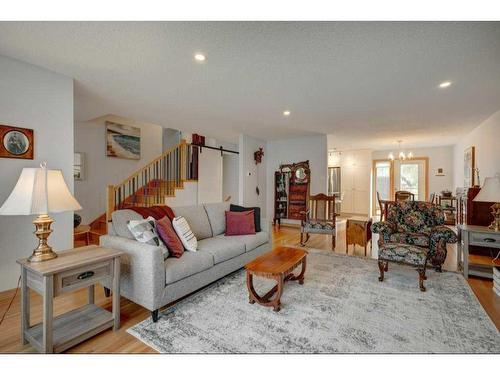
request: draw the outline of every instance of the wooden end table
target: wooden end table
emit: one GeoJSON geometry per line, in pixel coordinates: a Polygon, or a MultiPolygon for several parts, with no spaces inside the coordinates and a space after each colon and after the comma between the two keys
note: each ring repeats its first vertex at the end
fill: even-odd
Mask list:
{"type": "Polygon", "coordinates": [[[372,245],[371,242],[372,235],[371,231],[372,219],[370,218],[358,218],[354,217],[347,219],[346,227],[346,255],[348,252],[348,246],[352,243],[354,247],[356,244],[364,247],[364,255],[367,256],[367,245],[370,241],[370,249],[372,245]]]}
{"type": "Polygon", "coordinates": [[[120,261],[121,251],[94,246],[89,246],[58,252],[58,258],[42,262],[30,262],[25,258],[17,261],[21,266],[21,336],[23,345],[29,342],[39,351],[45,353],[59,353],[109,328],[118,329],[120,324],[120,261]],[[88,288],[88,304],[53,318],[53,298],[62,294],[83,288],[88,288]],[[107,280],[113,287],[112,313],[94,304],[94,284],[107,280]],[[29,289],[33,289],[43,297],[43,319],[42,323],[32,326],[30,324],[29,289]]]}
{"type": "Polygon", "coordinates": [[[306,269],[306,257],[308,253],[306,250],[287,247],[279,247],[256,258],[245,266],[247,272],[246,276],[247,286],[249,294],[249,303],[252,304],[256,302],[264,306],[273,306],[274,311],[279,311],[281,307],[281,303],[280,299],[282,295],[284,283],[291,280],[297,280],[301,286],[304,282],[304,276],[306,269]],[[258,295],[253,286],[253,275],[276,280],[277,284],[263,296],[258,295]],[[299,275],[295,275],[291,272],[300,264],[302,264],[302,268],[299,275]]]}

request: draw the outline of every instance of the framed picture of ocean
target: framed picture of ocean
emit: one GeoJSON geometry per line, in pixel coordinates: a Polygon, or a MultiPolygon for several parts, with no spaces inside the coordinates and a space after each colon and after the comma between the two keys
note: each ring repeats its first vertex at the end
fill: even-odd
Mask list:
{"type": "Polygon", "coordinates": [[[141,145],[140,128],[110,122],[106,122],[106,132],[107,152],[107,156],[111,157],[138,160],[141,158],[141,145]]]}

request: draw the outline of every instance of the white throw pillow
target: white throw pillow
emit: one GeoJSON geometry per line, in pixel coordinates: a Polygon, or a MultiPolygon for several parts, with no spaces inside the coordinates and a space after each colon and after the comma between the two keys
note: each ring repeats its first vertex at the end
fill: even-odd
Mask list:
{"type": "Polygon", "coordinates": [[[131,220],[127,222],[127,226],[130,231],[134,237],[138,242],[144,243],[155,246],[161,247],[164,259],[168,256],[168,250],[163,244],[158,235],[156,231],[156,226],[154,217],[147,217],[149,218],[138,220],[131,220]]]}
{"type": "Polygon", "coordinates": [[[197,239],[193,233],[187,221],[184,217],[180,216],[176,217],[172,220],[172,225],[174,229],[181,241],[185,249],[189,251],[197,251],[197,239]]]}

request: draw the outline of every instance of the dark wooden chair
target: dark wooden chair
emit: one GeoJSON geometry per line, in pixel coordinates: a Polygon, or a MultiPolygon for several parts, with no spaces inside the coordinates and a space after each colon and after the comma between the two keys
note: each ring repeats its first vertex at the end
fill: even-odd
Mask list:
{"type": "Polygon", "coordinates": [[[335,212],[335,196],[328,196],[324,194],[318,194],[309,197],[308,206],[308,210],[302,212],[303,218],[301,221],[301,237],[300,242],[303,247],[307,241],[308,241],[311,233],[316,234],[326,234],[332,236],[332,248],[335,249],[336,239],[336,216],[339,216],[335,212]],[[304,239],[304,234],[305,236],[305,242],[304,239]]]}
{"type": "Polygon", "coordinates": [[[395,194],[395,201],[398,202],[409,201],[413,201],[415,200],[415,196],[413,193],[406,191],[396,191],[395,194]]]}
{"type": "Polygon", "coordinates": [[[429,199],[429,203],[434,204],[435,204],[436,193],[435,195],[435,193],[431,193],[429,199]]]}

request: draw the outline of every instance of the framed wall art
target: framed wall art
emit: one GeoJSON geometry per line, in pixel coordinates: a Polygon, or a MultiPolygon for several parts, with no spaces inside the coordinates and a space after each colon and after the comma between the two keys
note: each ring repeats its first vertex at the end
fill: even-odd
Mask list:
{"type": "Polygon", "coordinates": [[[476,147],[472,146],[464,150],[464,187],[468,188],[469,187],[473,187],[475,184],[475,148],[476,147]]]}
{"type": "Polygon", "coordinates": [[[34,135],[33,129],[22,128],[5,125],[0,125],[0,157],[6,158],[29,159],[34,159],[34,135]]]}
{"type": "Polygon", "coordinates": [[[84,153],[75,152],[74,155],[74,164],[73,168],[74,172],[74,179],[77,180],[84,180],[85,178],[85,171],[84,166],[85,168],[84,157],[84,153]]]}
{"type": "Polygon", "coordinates": [[[118,124],[111,122],[106,122],[106,132],[107,152],[107,156],[111,157],[138,160],[141,158],[141,141],[140,128],[126,125],[118,124]]]}

